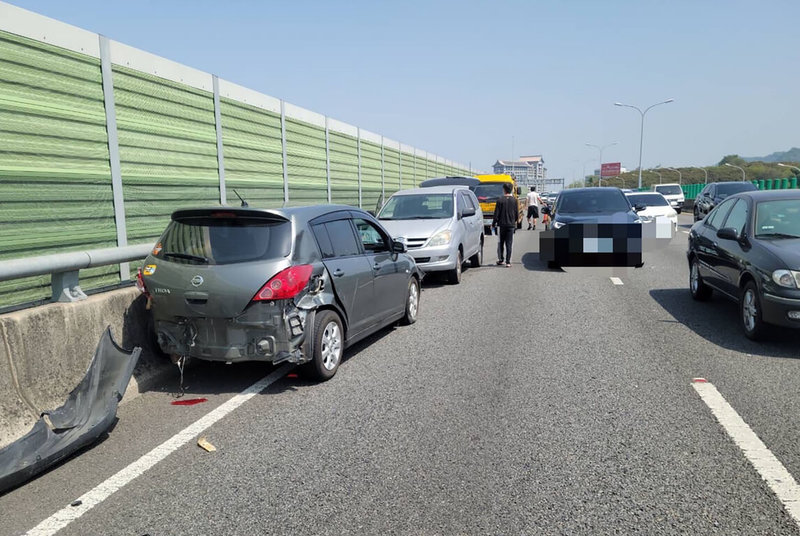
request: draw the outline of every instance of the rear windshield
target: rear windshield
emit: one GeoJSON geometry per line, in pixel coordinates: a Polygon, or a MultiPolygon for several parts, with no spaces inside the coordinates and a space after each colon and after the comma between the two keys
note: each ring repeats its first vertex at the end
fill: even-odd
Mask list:
{"type": "Polygon", "coordinates": [[[665,185],[661,186],[656,186],[655,191],[664,195],[679,195],[683,193],[680,186],[674,185],[665,185]]]}
{"type": "Polygon", "coordinates": [[[159,244],[160,250],[156,257],[180,263],[220,265],[278,258],[287,256],[291,250],[291,225],[289,221],[241,217],[193,217],[171,222],[161,237],[159,244]]]}
{"type": "Polygon", "coordinates": [[[496,200],[504,195],[503,184],[498,182],[496,183],[483,183],[476,186],[473,190],[479,202],[491,202],[496,200]]]}
{"type": "Polygon", "coordinates": [[[668,202],[663,195],[659,194],[639,194],[627,196],[632,205],[642,204],[648,206],[669,206],[668,202]]]}
{"type": "Polygon", "coordinates": [[[723,198],[736,193],[747,191],[753,191],[757,189],[752,183],[746,182],[742,182],[740,183],[718,184],[717,187],[717,195],[723,198]]]}
{"type": "Polygon", "coordinates": [[[627,212],[631,210],[630,206],[624,194],[618,190],[593,189],[589,190],[562,193],[559,200],[557,209],[559,213],[604,213],[627,212]]]}
{"type": "Polygon", "coordinates": [[[440,219],[451,218],[454,214],[452,194],[414,194],[410,195],[397,195],[390,198],[377,217],[382,220],[432,219],[440,219]]]}

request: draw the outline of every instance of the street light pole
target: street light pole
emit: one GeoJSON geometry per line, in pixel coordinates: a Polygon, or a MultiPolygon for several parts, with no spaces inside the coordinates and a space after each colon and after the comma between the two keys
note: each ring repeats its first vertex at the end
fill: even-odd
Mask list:
{"type": "Polygon", "coordinates": [[[733,167],[739,169],[742,173],[742,182],[745,182],[746,180],[746,176],[745,171],[742,167],[730,164],[731,163],[725,163],[724,165],[729,167],[733,167]]]}
{"type": "Polygon", "coordinates": [[[665,169],[677,172],[679,175],[679,185],[682,185],[682,174],[678,169],[672,168],[666,167],[668,168],[663,168],[665,169]]]}
{"type": "Polygon", "coordinates": [[[668,100],[651,105],[643,111],[639,108],[635,106],[621,103],[619,102],[614,103],[615,106],[626,107],[632,108],[638,111],[641,115],[640,141],[639,162],[638,174],[639,184],[639,190],[642,186],[642,160],[643,138],[644,115],[652,108],[659,105],[673,102],[675,100],[671,98],[668,100]]]}
{"type": "Polygon", "coordinates": [[[602,186],[602,156],[603,150],[611,146],[619,144],[616,142],[612,142],[612,143],[601,146],[596,145],[587,143],[584,145],[591,147],[593,147],[599,150],[600,163],[599,172],[599,186],[602,186]]]}
{"type": "Polygon", "coordinates": [[[800,168],[793,166],[781,163],[777,163],[778,166],[783,167],[791,168],[791,169],[795,170],[800,173],[800,168]]]}
{"type": "Polygon", "coordinates": [[[703,171],[705,175],[705,184],[709,183],[708,182],[708,173],[706,169],[705,168],[701,168],[696,166],[692,166],[693,169],[699,169],[703,171]]]}
{"type": "Polygon", "coordinates": [[[660,172],[653,170],[649,170],[655,173],[659,176],[659,184],[662,184],[662,176],[660,172]]]}

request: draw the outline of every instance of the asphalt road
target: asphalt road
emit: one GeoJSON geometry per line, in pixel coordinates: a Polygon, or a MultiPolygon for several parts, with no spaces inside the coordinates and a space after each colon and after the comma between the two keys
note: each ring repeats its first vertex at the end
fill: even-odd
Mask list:
{"type": "MultiPolygon", "coordinates": [[[[413,326],[386,330],[351,349],[334,380],[316,385],[292,376],[281,379],[200,434],[219,449],[211,454],[199,448],[194,438],[63,529],[59,534],[191,535],[214,534],[800,534],[798,527],[691,386],[692,377],[707,377],[795,478],[800,476],[800,348],[797,333],[777,332],[769,343],[750,343],[738,329],[735,305],[715,296],[709,303],[693,303],[687,290],[686,234],[681,231],[668,247],[648,254],[644,268],[619,271],[582,269],[548,270],[538,259],[538,231],[519,231],[511,268],[488,266],[465,270],[461,286],[451,286],[432,279],[424,284],[419,321],[413,326]]],[[[24,533],[274,370],[263,364],[232,366],[198,363],[188,372],[189,396],[205,396],[208,402],[189,407],[170,406],[172,383],[121,406],[118,424],[105,441],[0,499],[0,534],[24,533]]],[[[494,238],[487,239],[486,263],[493,262],[494,238]]],[[[681,215],[684,231],[692,216],[681,215]]]]}

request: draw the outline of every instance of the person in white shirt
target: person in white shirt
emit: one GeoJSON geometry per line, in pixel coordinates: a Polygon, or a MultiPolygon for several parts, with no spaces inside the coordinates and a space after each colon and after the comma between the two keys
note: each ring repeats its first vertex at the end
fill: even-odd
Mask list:
{"type": "Polygon", "coordinates": [[[536,187],[531,185],[530,191],[527,195],[527,204],[528,208],[527,213],[527,217],[529,225],[527,230],[535,230],[540,208],[542,204],[542,200],[540,196],[536,191],[536,187]]]}

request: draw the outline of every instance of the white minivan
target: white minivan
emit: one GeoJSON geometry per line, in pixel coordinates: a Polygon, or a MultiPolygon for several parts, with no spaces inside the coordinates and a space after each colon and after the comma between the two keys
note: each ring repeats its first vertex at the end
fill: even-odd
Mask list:
{"type": "Polygon", "coordinates": [[[676,183],[669,183],[667,184],[657,184],[652,186],[652,191],[660,193],[667,199],[671,207],[679,214],[680,214],[685,201],[684,194],[680,184],[676,183]]]}

